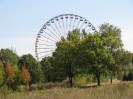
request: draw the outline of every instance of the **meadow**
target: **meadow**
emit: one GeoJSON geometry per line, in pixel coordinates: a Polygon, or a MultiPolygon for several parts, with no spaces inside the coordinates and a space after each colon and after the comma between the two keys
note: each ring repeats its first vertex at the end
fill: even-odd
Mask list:
{"type": "Polygon", "coordinates": [[[39,90],[30,91],[25,91],[17,92],[19,91],[14,92],[7,90],[9,91],[0,91],[0,99],[133,99],[133,82],[125,82],[123,83],[115,84],[111,85],[107,84],[107,85],[102,84],[101,86],[93,86],[85,87],[79,88],[81,87],[67,88],[57,88],[57,87],[49,89],[39,90]]]}

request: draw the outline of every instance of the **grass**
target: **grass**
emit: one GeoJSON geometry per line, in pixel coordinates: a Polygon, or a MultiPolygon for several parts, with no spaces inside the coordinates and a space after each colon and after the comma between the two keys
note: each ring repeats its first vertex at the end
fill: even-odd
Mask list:
{"type": "Polygon", "coordinates": [[[2,90],[0,93],[0,99],[133,99],[133,83],[131,82],[129,83],[122,83],[111,85],[105,85],[93,88],[89,87],[91,88],[56,88],[44,90],[38,91],[38,90],[30,92],[12,92],[4,93],[2,90]]]}

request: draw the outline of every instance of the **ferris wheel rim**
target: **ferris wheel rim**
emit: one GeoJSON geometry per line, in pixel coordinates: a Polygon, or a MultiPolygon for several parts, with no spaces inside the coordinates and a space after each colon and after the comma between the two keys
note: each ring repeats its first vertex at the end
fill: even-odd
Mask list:
{"type": "MultiPolygon", "coordinates": [[[[47,28],[45,27],[47,26],[51,25],[49,24],[53,22],[51,21],[58,20],[60,19],[58,18],[62,18],[62,20],[64,16],[67,20],[67,18],[71,18],[74,16],[75,18],[74,22],[76,19],[77,18],[79,18],[83,20],[84,21],[83,24],[86,22],[88,24],[86,26],[90,25],[91,28],[89,29],[91,29],[95,32],[97,32],[95,28],[92,24],[91,22],[84,18],[78,15],[74,14],[60,14],[62,15],[58,15],[54,17],[47,21],[46,22],[41,28],[38,33],[37,36],[35,44],[35,54],[37,55],[35,55],[37,59],[38,60],[39,60],[38,51],[38,44],[40,35],[43,33],[43,29],[47,28]],[[68,17],[68,16],[69,16],[70,17],[68,17]]],[[[57,42],[58,41],[54,41],[54,39],[53,42],[57,42]]],[[[62,34],[59,35],[62,36],[62,34]]],[[[57,36],[56,39],[58,38],[57,36]]],[[[79,22],[80,22],[80,21],[79,20],[79,22]]],[[[55,36],[56,36],[56,35],[55,34],[55,36]]],[[[51,37],[52,37],[52,36],[51,35],[51,37]]],[[[50,38],[49,37],[49,39],[50,39],[50,38]]],[[[40,51],[40,53],[41,53],[41,52],[40,51]]],[[[52,40],[51,40],[51,41],[52,41],[52,40]]]]}

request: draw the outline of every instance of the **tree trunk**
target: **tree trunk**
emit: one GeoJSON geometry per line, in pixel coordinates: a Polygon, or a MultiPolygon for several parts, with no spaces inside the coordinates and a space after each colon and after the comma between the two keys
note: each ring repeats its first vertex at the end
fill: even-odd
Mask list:
{"type": "Polygon", "coordinates": [[[100,72],[98,70],[96,74],[95,74],[97,79],[97,83],[99,87],[100,85],[100,72]]]}
{"type": "Polygon", "coordinates": [[[112,73],[111,75],[111,79],[110,77],[111,81],[110,83],[112,84],[112,73]]]}
{"type": "Polygon", "coordinates": [[[69,83],[70,87],[73,87],[73,77],[69,77],[69,83]]]}
{"type": "Polygon", "coordinates": [[[97,83],[99,87],[100,85],[100,77],[97,77],[97,83]]]}

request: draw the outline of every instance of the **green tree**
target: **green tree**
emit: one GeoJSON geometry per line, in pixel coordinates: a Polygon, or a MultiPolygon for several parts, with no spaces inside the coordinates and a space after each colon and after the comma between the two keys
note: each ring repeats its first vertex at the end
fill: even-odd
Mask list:
{"type": "Polygon", "coordinates": [[[18,63],[21,70],[24,65],[28,70],[30,74],[31,78],[30,84],[36,83],[39,82],[43,82],[44,80],[43,71],[42,73],[42,68],[39,62],[37,62],[35,58],[30,54],[26,55],[23,55],[22,58],[21,56],[18,63]]]}
{"type": "Polygon", "coordinates": [[[1,60],[0,61],[0,86],[2,86],[4,82],[4,77],[5,73],[4,66],[1,60]]]}
{"type": "Polygon", "coordinates": [[[132,64],[132,53],[128,51],[121,49],[123,50],[118,50],[116,51],[114,56],[115,58],[115,64],[114,64],[116,68],[117,77],[121,80],[122,80],[123,76],[128,74],[131,68],[132,64]]]}
{"type": "Polygon", "coordinates": [[[43,72],[45,77],[45,81],[48,82],[60,82],[64,80],[65,79],[66,79],[65,73],[64,72],[64,68],[60,67],[62,66],[57,65],[54,58],[52,57],[44,57],[46,58],[42,59],[41,63],[43,72]]]}
{"type": "MultiPolygon", "coordinates": [[[[127,51],[126,52],[123,48],[122,49],[123,45],[121,38],[121,32],[120,28],[117,27],[109,24],[107,23],[103,24],[100,27],[100,34],[101,32],[103,39],[104,37],[103,42],[104,44],[108,50],[112,54],[113,58],[114,61],[110,63],[106,64],[108,65],[108,71],[109,71],[108,73],[110,74],[111,82],[112,85],[112,77],[119,73],[119,76],[121,73],[121,76],[123,75],[122,72],[124,71],[128,71],[127,69],[127,67],[128,69],[131,64],[131,53],[127,51]]],[[[123,77],[121,77],[119,77],[121,78],[123,77]]]]}
{"type": "Polygon", "coordinates": [[[103,43],[107,50],[112,54],[113,58],[113,62],[109,62],[105,65],[108,65],[108,72],[110,76],[111,82],[112,85],[112,77],[116,75],[117,68],[115,64],[117,64],[117,62],[115,62],[115,58],[116,60],[115,56],[115,52],[118,50],[122,49],[123,44],[121,38],[121,32],[120,28],[117,27],[109,24],[110,23],[104,23],[106,24],[102,24],[99,28],[100,28],[100,32],[103,39],[103,43]]]}
{"type": "Polygon", "coordinates": [[[86,69],[89,73],[93,73],[97,80],[97,84],[100,85],[100,79],[102,74],[106,73],[107,69],[106,64],[112,62],[113,62],[113,60],[112,56],[109,51],[108,51],[104,45],[103,40],[103,39],[100,33],[94,33],[92,34],[88,34],[86,38],[84,39],[83,40],[81,44],[82,49],[81,53],[82,51],[82,55],[79,56],[81,56],[80,60],[81,58],[83,63],[84,62],[82,65],[86,68],[85,71],[86,69]]]}
{"type": "Polygon", "coordinates": [[[76,48],[79,43],[80,39],[80,34],[79,30],[73,30],[73,31],[68,33],[67,39],[62,39],[61,41],[57,43],[57,49],[56,49],[54,54],[53,55],[54,59],[55,58],[56,65],[60,66],[60,69],[61,67],[63,71],[64,69],[65,76],[68,77],[70,85],[71,88],[73,85],[73,77],[75,77],[80,70],[78,67],[80,66],[77,64],[77,60],[75,59],[77,59],[76,54],[77,56],[77,50],[76,48]]]}
{"type": "Polygon", "coordinates": [[[19,58],[19,57],[13,49],[9,49],[7,48],[5,49],[1,49],[0,51],[0,55],[2,58],[5,66],[6,64],[6,63],[9,59],[10,61],[13,66],[16,65],[17,65],[19,58]]]}
{"type": "Polygon", "coordinates": [[[14,89],[16,90],[19,85],[21,85],[21,80],[22,82],[21,76],[21,72],[18,66],[17,65],[13,65],[15,66],[12,66],[12,68],[14,72],[15,77],[14,78],[14,89]]]}

